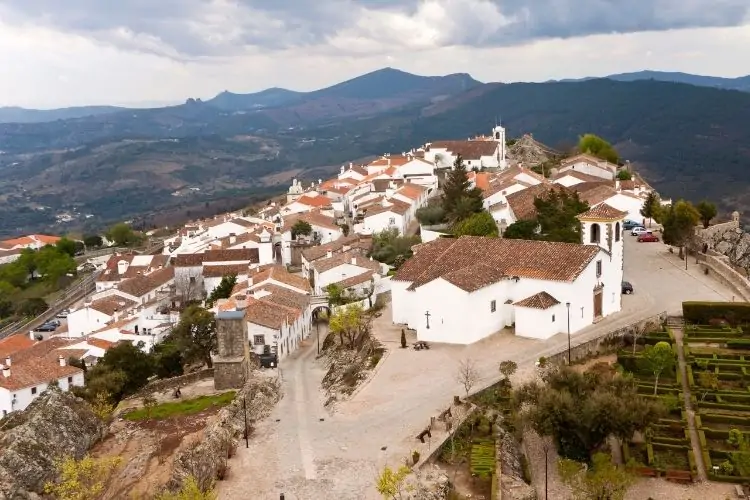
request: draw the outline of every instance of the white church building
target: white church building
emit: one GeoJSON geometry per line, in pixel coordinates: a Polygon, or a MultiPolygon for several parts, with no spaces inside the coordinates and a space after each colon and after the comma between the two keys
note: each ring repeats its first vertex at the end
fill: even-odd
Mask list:
{"type": "Polygon", "coordinates": [[[471,344],[507,327],[515,327],[515,335],[543,340],[568,331],[574,333],[604,318],[621,310],[621,283],[623,275],[623,255],[622,222],[626,214],[604,203],[579,216],[582,228],[582,244],[465,236],[458,238],[442,238],[414,247],[414,256],[405,263],[392,278],[392,304],[393,322],[416,330],[418,340],[458,344],[471,344]]]}
{"type": "Polygon", "coordinates": [[[424,146],[424,159],[439,168],[450,168],[459,154],[462,158],[468,171],[474,169],[481,170],[490,168],[497,169],[503,169],[508,168],[506,144],[506,132],[504,127],[497,125],[492,130],[492,136],[480,136],[461,141],[452,140],[446,141],[435,141],[424,146]]]}

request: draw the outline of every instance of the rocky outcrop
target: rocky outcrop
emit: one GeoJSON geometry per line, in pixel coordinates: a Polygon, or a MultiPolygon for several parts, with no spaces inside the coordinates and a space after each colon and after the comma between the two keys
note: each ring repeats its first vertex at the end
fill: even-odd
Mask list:
{"type": "Polygon", "coordinates": [[[208,489],[217,479],[221,479],[228,469],[228,461],[237,446],[238,440],[244,433],[245,411],[245,404],[248,426],[268,416],[282,396],[280,383],[277,378],[270,378],[256,372],[238,393],[235,399],[219,412],[216,419],[205,429],[202,439],[179,453],[175,458],[172,476],[167,488],[174,490],[179,489],[187,477],[191,476],[195,478],[202,489],[208,489]]]}
{"type": "Polygon", "coordinates": [[[534,488],[525,482],[522,461],[522,452],[518,442],[512,434],[498,425],[497,430],[497,438],[501,473],[500,478],[500,487],[503,500],[525,500],[535,498],[534,488]]]}
{"type": "Polygon", "coordinates": [[[56,461],[66,456],[72,456],[78,459],[82,458],[94,444],[102,438],[106,431],[106,426],[93,412],[87,403],[68,392],[62,392],[58,388],[52,387],[31,403],[27,409],[17,414],[12,414],[3,422],[0,432],[0,500],[36,499],[43,492],[45,484],[56,478],[56,461]]]}

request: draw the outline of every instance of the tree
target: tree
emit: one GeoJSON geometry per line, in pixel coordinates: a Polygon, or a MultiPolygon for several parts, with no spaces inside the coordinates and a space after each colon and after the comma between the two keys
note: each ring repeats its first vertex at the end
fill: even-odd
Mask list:
{"type": "Polygon", "coordinates": [[[511,360],[504,360],[499,365],[499,370],[506,380],[509,380],[512,375],[517,371],[518,366],[516,362],[511,360]]]}
{"type": "Polygon", "coordinates": [[[509,225],[504,232],[502,236],[507,239],[515,239],[532,240],[539,236],[537,232],[539,225],[536,219],[530,220],[519,220],[509,225]]]}
{"type": "Polygon", "coordinates": [[[678,202],[670,206],[670,209],[663,215],[663,237],[664,243],[674,246],[680,247],[681,254],[694,238],[696,225],[700,219],[700,215],[692,204],[683,200],[679,200],[678,202]]]}
{"type": "Polygon", "coordinates": [[[310,236],[312,233],[312,226],[307,221],[299,220],[292,226],[291,233],[293,239],[297,239],[297,236],[301,235],[306,236],[310,236]]]}
{"type": "Polygon", "coordinates": [[[416,212],[416,216],[418,220],[422,225],[429,226],[441,224],[447,222],[445,210],[441,205],[429,205],[418,209],[416,212]]]}
{"type": "Polygon", "coordinates": [[[497,237],[499,233],[497,225],[490,212],[483,211],[474,213],[467,218],[460,221],[454,224],[452,232],[457,237],[465,235],[478,236],[497,237]]]}
{"type": "Polygon", "coordinates": [[[177,492],[166,492],[156,495],[155,500],[218,500],[218,495],[211,486],[207,491],[203,491],[194,476],[189,476],[185,478],[181,487],[177,492]]]}
{"type": "Polygon", "coordinates": [[[27,299],[20,303],[16,310],[16,314],[26,317],[35,317],[43,313],[48,309],[48,305],[44,299],[37,297],[34,297],[27,299]]]}
{"type": "Polygon", "coordinates": [[[101,236],[97,235],[84,235],[83,240],[84,245],[89,249],[94,249],[99,248],[103,246],[103,240],[101,236]]]}
{"type": "Polygon", "coordinates": [[[169,335],[164,340],[153,347],[152,355],[154,363],[155,375],[160,378],[169,378],[182,375],[184,373],[183,364],[183,357],[180,349],[173,337],[169,335]]]}
{"type": "Polygon", "coordinates": [[[185,360],[189,362],[201,361],[210,369],[213,365],[211,354],[217,351],[218,345],[215,317],[213,313],[197,305],[193,305],[187,308],[182,314],[179,322],[173,330],[173,336],[182,353],[185,360]]]}
{"type": "Polygon", "coordinates": [[[716,205],[705,200],[703,200],[695,207],[698,212],[700,216],[700,220],[702,223],[704,228],[708,228],[712,219],[716,217],[717,213],[716,205]]]}
{"type": "Polygon", "coordinates": [[[658,194],[654,191],[650,191],[648,194],[640,211],[640,214],[645,218],[649,218],[649,226],[651,225],[651,221],[658,219],[661,211],[661,201],[658,194]]]}
{"type": "Polygon", "coordinates": [[[127,223],[117,223],[108,230],[107,239],[113,242],[115,246],[126,247],[135,245],[140,242],[140,238],[127,223]]]}
{"type": "Polygon", "coordinates": [[[654,395],[658,395],[658,384],[660,375],[665,371],[671,370],[675,365],[675,357],[671,345],[663,341],[651,346],[646,346],[641,357],[641,362],[644,368],[654,375],[655,379],[654,384],[654,395]]]}
{"type": "Polygon", "coordinates": [[[75,256],[76,250],[76,242],[73,240],[64,237],[57,241],[54,246],[59,253],[66,254],[71,257],[75,256]]]}
{"type": "Polygon", "coordinates": [[[473,360],[471,359],[465,359],[459,362],[458,370],[456,374],[456,380],[464,387],[466,399],[468,397],[469,393],[474,386],[479,382],[480,378],[479,372],[473,360]]]}
{"type": "Polygon", "coordinates": [[[401,329],[401,335],[400,340],[401,348],[406,348],[407,346],[407,341],[404,329],[401,329]]]}
{"type": "Polygon", "coordinates": [[[107,422],[110,418],[115,410],[115,405],[111,401],[111,396],[105,392],[100,392],[96,394],[91,402],[92,410],[97,417],[103,421],[107,422]]]}
{"type": "Polygon", "coordinates": [[[151,417],[153,409],[157,406],[157,402],[156,398],[151,395],[147,395],[142,398],[142,402],[143,406],[146,410],[147,418],[151,417]]]}
{"type": "Polygon", "coordinates": [[[403,494],[407,489],[405,484],[407,476],[411,473],[411,469],[403,464],[395,471],[387,466],[383,470],[378,476],[376,486],[377,491],[387,500],[402,500],[403,494]]]}
{"type": "Polygon", "coordinates": [[[635,481],[635,477],[624,468],[619,468],[613,463],[609,454],[597,453],[592,456],[592,463],[590,468],[583,464],[569,459],[561,459],[558,464],[559,475],[564,484],[570,487],[575,500],[623,500],[628,489],[635,481]]]}
{"type": "Polygon", "coordinates": [[[122,461],[120,457],[95,459],[87,455],[79,460],[69,456],[57,462],[56,466],[59,477],[58,481],[46,483],[44,488],[45,492],[58,500],[97,500],[103,492],[109,478],[122,461]]]}
{"type": "Polygon", "coordinates": [[[566,367],[543,370],[542,381],[528,383],[516,390],[513,398],[518,408],[523,409],[521,415],[540,436],[552,436],[561,456],[581,462],[588,462],[592,454],[604,444],[609,436],[625,439],[631,438],[635,431],[642,431],[662,417],[666,411],[660,402],[640,396],[631,379],[612,373],[593,372],[580,373],[566,367]]]}
{"type": "Polygon", "coordinates": [[[482,210],[482,195],[481,190],[475,187],[472,189],[462,157],[458,155],[454,163],[453,168],[447,175],[443,187],[442,205],[447,219],[454,223],[462,218],[482,210]]]}
{"type": "Polygon", "coordinates": [[[703,401],[708,393],[716,389],[718,385],[719,381],[718,374],[716,374],[714,370],[709,370],[707,364],[703,371],[699,372],[698,377],[699,385],[701,389],[701,401],[703,401]]]}
{"type": "Polygon", "coordinates": [[[592,134],[585,134],[580,139],[578,145],[579,152],[592,155],[605,160],[611,163],[618,164],[620,159],[618,154],[611,144],[599,136],[592,134]]]}
{"type": "Polygon", "coordinates": [[[350,232],[350,227],[348,224],[344,223],[339,226],[341,229],[342,233],[344,237],[348,236],[350,232]]]}
{"type": "Polygon", "coordinates": [[[329,330],[331,333],[339,336],[340,345],[349,349],[356,349],[360,347],[364,341],[369,337],[371,330],[371,320],[370,316],[366,314],[361,305],[357,303],[347,305],[337,308],[332,314],[329,321],[329,330]]]}
{"type": "Polygon", "coordinates": [[[72,256],[54,246],[48,245],[37,251],[35,257],[35,261],[36,271],[47,281],[51,283],[57,283],[59,279],[69,274],[75,273],[77,265],[72,256]]]}
{"type": "Polygon", "coordinates": [[[412,247],[420,242],[419,236],[401,236],[397,228],[390,228],[373,234],[373,243],[370,256],[377,261],[390,265],[394,263],[399,256],[404,256],[404,258],[408,258],[412,256],[412,247]]]}
{"type": "Polygon", "coordinates": [[[590,208],[587,202],[581,201],[577,192],[572,192],[566,189],[552,188],[534,199],[534,204],[539,231],[537,239],[556,242],[581,243],[581,225],[577,216],[590,208]]]}
{"type": "Polygon", "coordinates": [[[618,171],[617,175],[617,179],[621,181],[628,181],[632,180],[632,174],[629,170],[625,169],[622,169],[618,171]]]}
{"type": "Polygon", "coordinates": [[[212,292],[207,301],[207,307],[211,308],[218,299],[226,299],[230,297],[233,289],[237,283],[237,275],[234,273],[223,276],[219,284],[212,292]]]}
{"type": "Polygon", "coordinates": [[[113,381],[122,380],[122,385],[120,391],[108,391],[118,400],[123,396],[133,394],[143,387],[154,372],[153,359],[139,347],[142,343],[138,345],[128,342],[122,342],[108,349],[100,361],[87,373],[93,378],[102,375],[109,375],[113,381]],[[105,373],[99,374],[96,369],[109,369],[110,374],[105,373]],[[124,375],[124,379],[122,379],[120,373],[124,375]]]}

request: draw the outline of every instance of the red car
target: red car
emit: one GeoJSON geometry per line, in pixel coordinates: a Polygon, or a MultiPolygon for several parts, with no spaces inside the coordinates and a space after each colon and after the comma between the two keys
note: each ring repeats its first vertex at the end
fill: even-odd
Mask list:
{"type": "Polygon", "coordinates": [[[659,242],[659,238],[654,235],[651,233],[646,233],[639,235],[637,239],[638,242],[659,242]]]}

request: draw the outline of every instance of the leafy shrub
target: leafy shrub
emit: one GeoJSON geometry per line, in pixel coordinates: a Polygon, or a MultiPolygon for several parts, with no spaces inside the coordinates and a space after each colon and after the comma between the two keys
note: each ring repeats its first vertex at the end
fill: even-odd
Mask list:
{"type": "Polygon", "coordinates": [[[481,440],[472,444],[471,452],[470,469],[472,474],[479,477],[487,478],[493,475],[495,470],[495,445],[493,441],[489,440],[481,440]]]}
{"type": "Polygon", "coordinates": [[[419,222],[425,226],[429,226],[441,224],[447,222],[446,213],[442,206],[434,205],[430,206],[426,206],[421,208],[416,211],[416,216],[419,222]]]}

